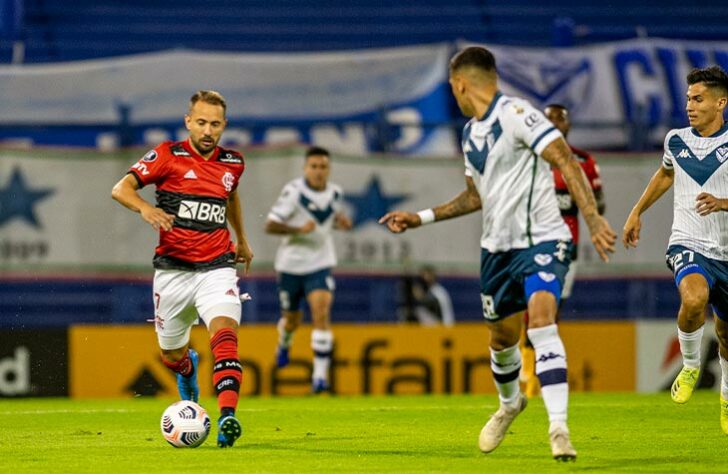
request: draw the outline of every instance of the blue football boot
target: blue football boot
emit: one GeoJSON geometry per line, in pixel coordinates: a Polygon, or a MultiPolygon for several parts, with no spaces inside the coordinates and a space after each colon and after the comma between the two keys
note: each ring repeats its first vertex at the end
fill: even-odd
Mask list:
{"type": "Polygon", "coordinates": [[[287,347],[278,346],[276,350],[276,363],[278,368],[282,368],[288,366],[290,361],[289,356],[289,348],[287,347]]]}
{"type": "Polygon", "coordinates": [[[321,379],[314,379],[312,386],[312,394],[319,394],[325,392],[330,392],[330,387],[328,381],[321,379]]]}
{"type": "Polygon", "coordinates": [[[242,427],[239,421],[232,415],[220,417],[218,424],[218,434],[217,445],[221,448],[232,447],[237,439],[242,435],[242,427]]]}
{"type": "Polygon", "coordinates": [[[190,348],[188,352],[192,365],[192,374],[189,376],[184,376],[180,374],[176,374],[177,378],[177,384],[179,393],[182,400],[189,400],[194,402],[198,402],[199,396],[199,387],[197,379],[199,360],[199,355],[195,350],[190,348]]]}

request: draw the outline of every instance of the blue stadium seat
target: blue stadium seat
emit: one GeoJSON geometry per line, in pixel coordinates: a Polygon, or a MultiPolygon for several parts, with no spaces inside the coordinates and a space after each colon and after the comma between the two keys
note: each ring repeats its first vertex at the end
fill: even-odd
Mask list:
{"type": "Polygon", "coordinates": [[[630,38],[639,35],[695,39],[723,39],[728,37],[728,22],[705,23],[705,17],[728,17],[728,6],[712,5],[697,9],[675,0],[611,0],[608,4],[582,5],[566,0],[552,0],[546,4],[523,0],[513,0],[506,3],[481,0],[467,0],[456,3],[444,0],[400,0],[396,2],[352,0],[343,3],[337,0],[215,0],[203,4],[190,0],[176,0],[173,8],[168,1],[156,0],[113,2],[106,0],[25,0],[26,15],[27,63],[102,57],[178,48],[230,51],[278,52],[351,49],[398,46],[449,41],[460,39],[512,45],[547,46],[554,44],[556,19],[569,18],[568,24],[573,24],[573,44],[630,38]]]}

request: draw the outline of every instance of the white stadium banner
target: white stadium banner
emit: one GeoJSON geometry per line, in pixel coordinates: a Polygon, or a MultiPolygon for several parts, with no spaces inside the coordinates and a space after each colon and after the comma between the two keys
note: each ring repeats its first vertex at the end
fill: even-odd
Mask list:
{"type": "MultiPolygon", "coordinates": [[[[236,144],[315,141],[323,145],[337,145],[342,152],[361,153],[369,151],[365,127],[342,127],[344,123],[374,123],[382,113],[390,123],[406,123],[416,126],[403,128],[394,145],[402,153],[438,153],[438,141],[446,143],[449,151],[453,148],[452,136],[439,131],[417,129],[420,123],[443,123],[448,121],[447,63],[451,47],[441,44],[433,45],[351,52],[279,54],[249,54],[191,51],[161,52],[117,58],[42,65],[0,66],[0,104],[0,125],[31,124],[83,125],[118,124],[121,108],[127,108],[131,125],[146,124],[145,143],[160,141],[160,137],[175,139],[187,109],[187,100],[197,89],[212,89],[222,92],[228,102],[228,119],[235,124],[227,133],[236,144]],[[256,137],[252,127],[263,127],[262,136],[256,137]]],[[[107,146],[103,135],[90,144],[70,130],[67,144],[107,146]]]]}
{"type": "MultiPolygon", "coordinates": [[[[29,270],[57,267],[97,269],[150,268],[157,234],[135,214],[123,208],[110,198],[111,187],[146,150],[109,154],[85,151],[55,151],[39,149],[31,151],[0,150],[0,269],[29,270]]],[[[397,209],[415,211],[448,201],[465,188],[463,159],[414,160],[400,157],[365,158],[333,155],[331,180],[342,186],[355,227],[351,233],[336,233],[336,242],[341,268],[359,272],[403,271],[403,267],[432,263],[446,271],[476,275],[479,267],[479,242],[481,219],[478,213],[397,235],[391,234],[375,221],[387,211],[397,209]]],[[[256,255],[257,270],[270,269],[279,238],[264,233],[264,221],[283,185],[302,172],[304,148],[246,152],[246,168],[239,189],[244,206],[246,229],[256,255]]],[[[672,217],[669,193],[645,215],[640,249],[627,251],[619,246],[609,265],[599,263],[583,225],[580,275],[612,274],[635,275],[637,271],[669,276],[663,261],[672,217]]],[[[660,155],[597,156],[602,169],[607,205],[607,215],[615,229],[621,229],[627,214],[660,163],[660,155]]],[[[154,197],[151,187],[142,192],[151,201],[154,197]]]]}
{"type": "MultiPolygon", "coordinates": [[[[199,88],[223,91],[229,102],[230,125],[226,140],[230,145],[243,146],[299,142],[314,143],[345,153],[358,155],[381,150],[385,140],[388,151],[409,155],[456,156],[459,152],[452,126],[459,117],[453,113],[447,76],[448,62],[455,45],[437,44],[411,47],[337,52],[281,54],[246,54],[180,50],[107,59],[50,64],[0,66],[0,140],[25,143],[77,145],[113,149],[119,145],[121,131],[114,129],[123,121],[136,128],[131,137],[132,143],[151,145],[165,139],[180,139],[185,133],[181,119],[186,110],[186,99],[199,88]],[[83,132],[68,126],[60,137],[58,131],[31,127],[51,124],[83,127],[83,132]],[[382,132],[381,128],[386,122],[392,128],[382,132]]],[[[593,149],[616,149],[635,143],[659,145],[670,126],[685,126],[685,77],[690,68],[718,64],[728,70],[728,42],[694,42],[647,38],[568,48],[529,48],[488,45],[496,56],[503,92],[525,98],[539,108],[554,101],[569,106],[576,126],[569,137],[575,145],[593,149]]]]}
{"type": "MultiPolygon", "coordinates": [[[[550,103],[562,103],[570,108],[572,122],[593,124],[593,128],[576,127],[570,137],[574,144],[592,148],[611,148],[628,145],[631,133],[641,133],[627,124],[643,121],[650,134],[649,141],[655,144],[661,144],[670,125],[687,126],[685,111],[686,74],[693,68],[718,64],[728,71],[728,42],[682,41],[646,38],[568,48],[528,48],[487,45],[495,55],[502,90],[506,94],[522,97],[541,108],[550,103]]],[[[470,44],[463,42],[460,47],[470,44]]]]}

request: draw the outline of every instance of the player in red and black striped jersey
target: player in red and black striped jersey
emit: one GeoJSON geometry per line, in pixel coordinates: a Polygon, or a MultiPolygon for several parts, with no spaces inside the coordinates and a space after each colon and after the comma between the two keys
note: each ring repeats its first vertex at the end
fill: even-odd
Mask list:
{"type": "Polygon", "coordinates": [[[191,326],[197,321],[197,314],[191,319],[185,309],[193,304],[209,331],[214,359],[213,380],[221,413],[219,422],[218,447],[232,446],[243,430],[235,416],[242,374],[237,345],[237,330],[241,317],[241,304],[235,268],[237,262],[244,263],[247,275],[253,255],[245,234],[240,200],[237,190],[245,165],[242,154],[217,146],[227,123],[225,98],[215,91],[199,91],[191,97],[189,111],[184,120],[190,138],[180,142],[165,142],[145,154],[113,188],[112,197],[126,207],[140,214],[160,235],[154,258],[154,296],[156,329],[164,363],[177,374],[178,388],[182,399],[197,401],[199,394],[197,375],[198,353],[189,346],[191,326]],[[143,199],[137,191],[150,183],[156,185],[156,207],[143,199]],[[236,244],[231,239],[228,223],[235,234],[236,244]]]}
{"type": "MultiPolygon", "coordinates": [[[[561,303],[569,298],[573,287],[578,255],[579,230],[578,207],[569,192],[565,181],[558,168],[553,168],[553,174],[556,194],[562,217],[571,231],[573,243],[570,268],[565,278],[564,287],[561,294],[561,303]]],[[[594,158],[588,153],[569,144],[570,149],[585,174],[594,194],[599,214],[603,215],[605,211],[605,202],[599,168],[594,158]]],[[[522,358],[523,362],[521,376],[522,381],[526,383],[525,392],[528,398],[536,396],[539,392],[539,381],[535,374],[535,368],[533,348],[524,334],[524,346],[522,350],[522,358]]],[[[566,139],[568,135],[571,125],[568,108],[560,104],[550,104],[544,110],[544,114],[561,132],[566,139]]]]}

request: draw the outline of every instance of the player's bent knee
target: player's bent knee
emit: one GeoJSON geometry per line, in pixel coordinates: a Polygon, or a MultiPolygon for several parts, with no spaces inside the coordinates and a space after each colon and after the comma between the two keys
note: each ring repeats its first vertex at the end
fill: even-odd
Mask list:
{"type": "Polygon", "coordinates": [[[694,291],[681,291],[681,304],[688,313],[692,315],[702,316],[706,305],[708,302],[708,292],[699,288],[694,291]]]}
{"type": "Polygon", "coordinates": [[[208,326],[208,329],[211,335],[216,334],[219,330],[224,329],[237,329],[239,325],[238,321],[228,316],[218,316],[212,318],[208,326]]]}

